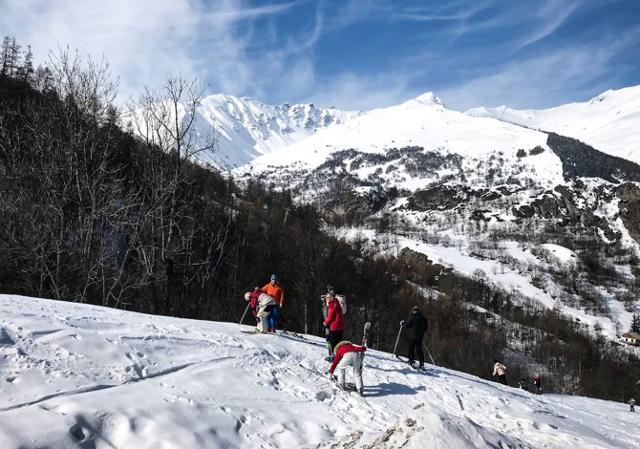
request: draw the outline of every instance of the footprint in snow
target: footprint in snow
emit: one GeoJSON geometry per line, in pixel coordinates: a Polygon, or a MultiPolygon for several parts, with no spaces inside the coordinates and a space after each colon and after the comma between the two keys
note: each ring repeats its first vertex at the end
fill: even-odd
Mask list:
{"type": "Polygon", "coordinates": [[[331,398],[331,394],[325,391],[318,391],[315,395],[315,399],[318,401],[324,401],[330,398],[331,398]]]}

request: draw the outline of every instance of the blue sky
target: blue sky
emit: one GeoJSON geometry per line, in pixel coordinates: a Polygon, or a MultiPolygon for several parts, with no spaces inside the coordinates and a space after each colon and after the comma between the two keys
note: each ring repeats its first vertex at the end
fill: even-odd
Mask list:
{"type": "Polygon", "coordinates": [[[607,89],[640,84],[640,0],[488,0],[414,1],[356,0],[314,1],[166,0],[145,1],[139,0],[82,1],[68,0],[0,0],[0,29],[3,34],[15,35],[23,44],[31,43],[41,58],[58,45],[69,45],[97,57],[104,56],[110,63],[124,96],[138,94],[144,85],[157,86],[169,72],[199,77],[209,93],[222,92],[253,97],[268,103],[309,102],[348,109],[365,109],[398,103],[426,91],[434,91],[450,107],[461,110],[480,105],[507,105],[519,108],[541,108],[590,98],[607,89]]]}

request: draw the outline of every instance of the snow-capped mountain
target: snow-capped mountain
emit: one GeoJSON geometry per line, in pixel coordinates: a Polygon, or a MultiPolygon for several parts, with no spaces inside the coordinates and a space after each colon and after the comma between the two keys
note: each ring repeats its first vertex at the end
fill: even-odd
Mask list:
{"type": "Polygon", "coordinates": [[[538,395],[459,372],[430,365],[420,373],[389,354],[369,349],[363,363],[364,397],[340,390],[323,373],[328,367],[322,338],[310,336],[246,334],[250,326],[147,315],[80,304],[0,294],[0,447],[7,449],[46,447],[52,449],[73,448],[288,448],[420,449],[425,447],[458,449],[487,448],[535,448],[564,449],[568,447],[627,449],[640,447],[636,418],[626,404],[566,395],[538,395]]]}
{"type": "Polygon", "coordinates": [[[280,183],[290,186],[306,181],[308,172],[338,164],[343,171],[365,183],[376,178],[386,186],[414,190],[451,177],[470,176],[467,181],[487,185],[486,175],[490,172],[506,181],[512,175],[522,174],[533,177],[540,185],[553,185],[562,181],[562,161],[546,146],[547,134],[489,118],[477,118],[446,108],[441,100],[430,92],[396,106],[370,111],[341,124],[321,130],[306,139],[256,159],[246,166],[236,169],[237,173],[271,173],[278,170],[280,183]],[[521,157],[519,151],[528,152],[538,147],[533,157],[521,157]],[[430,166],[421,168],[414,165],[422,163],[430,166]]]}
{"type": "MultiPolygon", "coordinates": [[[[340,226],[356,226],[381,253],[375,241],[391,239],[400,247],[417,248],[435,261],[472,276],[475,272],[516,295],[519,301],[527,298],[547,309],[554,307],[614,339],[630,324],[632,313],[640,311],[640,303],[629,298],[637,271],[635,255],[640,254],[640,232],[634,212],[640,205],[640,165],[611,156],[573,139],[487,117],[450,110],[431,92],[395,106],[375,110],[319,131],[304,140],[260,157],[234,171],[238,178],[261,178],[273,187],[289,189],[298,200],[319,204],[328,221],[340,226]],[[577,267],[586,272],[595,252],[601,251],[596,270],[608,275],[587,275],[578,283],[568,283],[577,267]],[[552,258],[544,244],[576,255],[577,265],[552,258]],[[384,236],[374,230],[384,228],[384,236]]],[[[633,114],[620,113],[622,128],[633,114]]],[[[626,136],[638,136],[638,130],[626,129],[626,136]]]]}
{"type": "Polygon", "coordinates": [[[235,167],[251,161],[255,158],[300,141],[320,130],[344,122],[353,117],[357,116],[360,112],[344,111],[333,108],[320,108],[310,104],[285,104],[272,106],[247,98],[239,98],[231,95],[217,94],[204,98],[198,107],[195,123],[196,133],[202,136],[210,136],[212,129],[217,140],[217,147],[214,151],[198,154],[197,159],[223,169],[235,167]]]}
{"type": "Polygon", "coordinates": [[[573,103],[543,110],[516,110],[503,105],[495,108],[482,107],[469,110],[467,114],[477,117],[492,117],[504,121],[546,131],[551,131],[580,140],[608,154],[640,163],[640,85],[616,90],[608,90],[585,102],[573,103]]]}

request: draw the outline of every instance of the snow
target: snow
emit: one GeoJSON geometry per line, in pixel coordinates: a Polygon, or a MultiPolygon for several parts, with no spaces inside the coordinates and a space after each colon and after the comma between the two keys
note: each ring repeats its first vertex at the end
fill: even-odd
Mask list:
{"type": "Polygon", "coordinates": [[[482,260],[467,254],[465,249],[433,245],[407,238],[399,238],[399,245],[427,255],[433,261],[453,268],[458,272],[471,276],[478,270],[483,271],[487,278],[491,281],[510,291],[513,290],[524,296],[535,300],[548,308],[553,308],[555,300],[546,292],[532,285],[530,279],[505,266],[494,260],[482,260]]]}
{"type": "Polygon", "coordinates": [[[319,108],[312,104],[287,104],[272,106],[247,98],[239,98],[231,95],[218,94],[205,97],[198,108],[198,114],[204,121],[199,128],[206,131],[213,128],[218,138],[218,148],[210,157],[224,167],[235,167],[246,163],[261,155],[267,154],[301,140],[324,128],[346,121],[360,114],[360,112],[339,110],[335,108],[319,108]]]}
{"type": "Polygon", "coordinates": [[[571,250],[565,247],[555,244],[546,243],[541,245],[542,248],[550,252],[560,263],[567,264],[575,264],[577,259],[577,255],[571,250]]]}
{"type": "MultiPolygon", "coordinates": [[[[267,105],[253,99],[224,94],[215,94],[203,98],[197,107],[193,130],[195,139],[192,144],[196,147],[209,143],[212,137],[216,140],[216,148],[199,153],[195,156],[200,163],[210,164],[220,169],[230,169],[246,163],[259,156],[287,146],[311,135],[320,129],[341,123],[361,113],[356,111],[342,111],[333,107],[319,108],[312,104],[297,104],[267,105]]],[[[179,104],[179,120],[185,120],[186,108],[179,104]]],[[[140,116],[139,123],[143,122],[140,116]]]]}
{"type": "MultiPolygon", "coordinates": [[[[624,304],[615,297],[604,292],[603,298],[609,310],[609,316],[591,314],[582,309],[564,304],[555,299],[561,290],[551,276],[547,276],[544,283],[544,290],[534,285],[529,273],[516,271],[502,261],[470,253],[469,244],[464,235],[455,235],[450,230],[438,233],[442,236],[447,235],[451,236],[453,245],[439,245],[426,243],[416,238],[390,234],[380,234],[371,229],[355,228],[344,228],[336,232],[336,236],[347,241],[367,240],[381,249],[380,254],[397,255],[404,247],[425,255],[433,262],[452,268],[463,275],[474,276],[479,270],[488,281],[506,290],[517,293],[521,299],[526,298],[548,309],[555,308],[563,314],[574,319],[587,326],[593,331],[599,326],[603,335],[612,340],[618,339],[615,323],[619,323],[622,329],[628,329],[634,312],[625,310],[624,304]]],[[[550,263],[539,258],[528,250],[523,250],[517,241],[504,240],[500,242],[500,249],[504,249],[508,255],[529,265],[548,268],[550,263]]],[[[546,250],[561,264],[575,264],[577,256],[568,248],[555,244],[543,244],[539,246],[546,250]]]]}
{"type": "MultiPolygon", "coordinates": [[[[365,153],[384,154],[389,148],[421,147],[428,151],[437,151],[443,155],[454,154],[462,156],[466,171],[470,174],[477,173],[479,162],[483,160],[492,163],[499,154],[503,156],[505,170],[519,163],[524,165],[526,173],[534,174],[540,185],[550,187],[563,182],[561,161],[553,152],[548,150],[539,155],[525,158],[517,158],[518,149],[531,149],[537,146],[546,147],[547,134],[490,118],[479,118],[445,108],[444,103],[431,93],[427,93],[399,105],[373,110],[338,124],[319,130],[312,135],[288,146],[268,153],[237,169],[236,173],[240,176],[249,172],[256,174],[276,168],[290,168],[306,174],[326,161],[334,152],[347,149],[354,149],[365,153]]],[[[417,178],[406,175],[406,182],[395,185],[399,188],[423,188],[447,173],[423,173],[417,178]]],[[[479,183],[487,183],[481,177],[479,183]]],[[[369,172],[362,172],[363,177],[369,172]]]]}
{"type": "Polygon", "coordinates": [[[0,445],[3,449],[44,447],[51,448],[275,448],[328,447],[379,448],[564,448],[568,447],[624,449],[640,447],[636,415],[628,412],[625,404],[584,398],[549,395],[537,396],[451,370],[429,366],[425,374],[416,372],[388,354],[369,350],[364,361],[365,398],[337,390],[321,374],[326,367],[324,341],[313,336],[302,340],[289,335],[257,335],[242,333],[249,326],[146,315],[72,303],[0,294],[0,445]]]}
{"type": "Polygon", "coordinates": [[[467,111],[469,115],[479,117],[491,117],[532,128],[553,132],[578,139],[606,153],[640,163],[640,142],[638,138],[638,129],[640,129],[640,85],[616,90],[608,90],[586,102],[568,104],[545,110],[517,110],[502,106],[494,108],[481,107],[467,111]]]}

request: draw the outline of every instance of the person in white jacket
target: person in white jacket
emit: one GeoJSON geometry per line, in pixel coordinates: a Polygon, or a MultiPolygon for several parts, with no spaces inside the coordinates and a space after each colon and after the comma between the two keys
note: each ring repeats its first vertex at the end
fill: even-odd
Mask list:
{"type": "Polygon", "coordinates": [[[497,376],[499,382],[505,385],[507,385],[506,376],[507,371],[507,367],[499,361],[496,359],[494,362],[493,376],[495,377],[497,376]]]}
{"type": "Polygon", "coordinates": [[[274,298],[265,293],[261,293],[258,297],[258,311],[256,315],[258,322],[256,327],[256,331],[262,333],[266,333],[270,330],[268,326],[269,317],[273,310],[276,304],[276,302],[274,298]]]}

